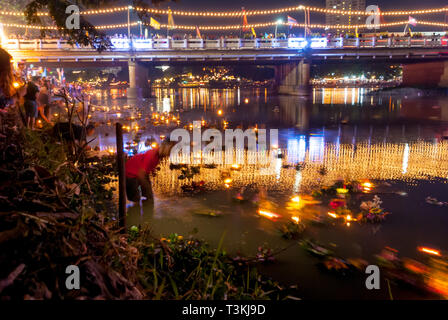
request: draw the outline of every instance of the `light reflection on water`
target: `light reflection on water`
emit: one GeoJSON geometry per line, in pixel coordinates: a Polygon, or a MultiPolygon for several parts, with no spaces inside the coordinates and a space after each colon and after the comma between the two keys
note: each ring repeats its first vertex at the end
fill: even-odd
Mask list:
{"type": "MultiPolygon", "coordinates": [[[[447,202],[448,186],[448,142],[441,139],[448,128],[448,98],[444,96],[392,95],[366,95],[368,89],[315,89],[309,99],[271,95],[262,88],[257,91],[230,89],[183,89],[155,89],[156,98],[137,102],[137,106],[125,100],[109,99],[106,94],[97,104],[109,106],[109,111],[96,114],[95,120],[104,123],[99,129],[97,142],[102,149],[115,148],[113,125],[120,111],[120,122],[131,127],[138,125],[142,130],[142,141],[151,136],[166,135],[175,127],[153,127],[150,120],[152,112],[174,112],[180,116],[183,125],[199,119],[218,126],[223,119],[230,123],[230,129],[239,126],[245,128],[257,124],[259,128],[280,128],[279,147],[284,151],[285,157],[277,159],[271,167],[263,168],[259,165],[243,165],[240,171],[230,170],[229,166],[219,166],[215,169],[202,168],[193,181],[204,181],[209,189],[209,193],[196,195],[183,194],[180,187],[188,182],[178,179],[180,170],[170,170],[168,163],[163,163],[153,182],[156,197],[154,205],[145,204],[142,212],[138,206],[131,207],[128,214],[128,225],[150,224],[155,233],[162,235],[174,232],[185,235],[197,227],[201,237],[216,245],[224,231],[228,232],[225,241],[226,251],[253,254],[262,243],[274,248],[283,248],[291,243],[281,238],[278,232],[278,222],[268,220],[257,215],[257,207],[247,203],[236,203],[233,198],[240,187],[250,185],[255,188],[266,188],[268,200],[282,218],[288,219],[290,214],[284,208],[293,194],[309,193],[317,187],[330,184],[338,179],[357,180],[368,179],[377,183],[384,208],[393,213],[380,225],[353,224],[349,226],[334,224],[323,227],[310,226],[307,230],[309,236],[327,244],[332,243],[339,254],[346,257],[361,257],[369,261],[385,246],[397,248],[404,256],[415,257],[417,246],[422,245],[448,250],[448,242],[445,235],[448,224],[446,209],[425,204],[425,197],[433,196],[447,202]],[[232,179],[231,187],[226,189],[222,176],[222,172],[229,172],[232,179]],[[196,214],[205,211],[219,212],[222,216],[212,217],[196,214]],[[298,170],[293,166],[298,163],[304,163],[304,169],[298,170]],[[320,173],[323,167],[327,170],[325,174],[320,173]],[[216,115],[221,108],[223,116],[216,115]]],[[[365,290],[363,279],[341,280],[317,271],[313,260],[297,246],[282,253],[276,266],[266,267],[266,272],[283,281],[302,285],[304,297],[319,298],[389,298],[386,290],[375,292],[365,290]],[[316,283],[322,283],[326,289],[317,288],[316,283]]],[[[395,297],[421,298],[421,296],[394,288],[395,297]]],[[[125,134],[125,142],[135,138],[135,132],[125,134]]],[[[316,211],[326,215],[326,207],[317,206],[316,211]]],[[[371,199],[373,195],[364,195],[362,199],[371,199]]]]}

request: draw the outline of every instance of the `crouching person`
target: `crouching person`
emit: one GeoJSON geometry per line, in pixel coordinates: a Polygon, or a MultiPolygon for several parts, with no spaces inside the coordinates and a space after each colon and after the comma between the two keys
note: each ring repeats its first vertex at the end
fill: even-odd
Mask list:
{"type": "Polygon", "coordinates": [[[163,142],[160,146],[147,151],[147,152],[135,155],[127,160],[125,167],[126,179],[126,193],[129,201],[138,202],[140,201],[141,196],[149,200],[153,200],[153,195],[151,183],[149,176],[156,168],[160,161],[164,158],[169,156],[171,149],[174,144],[170,142],[163,142]]]}

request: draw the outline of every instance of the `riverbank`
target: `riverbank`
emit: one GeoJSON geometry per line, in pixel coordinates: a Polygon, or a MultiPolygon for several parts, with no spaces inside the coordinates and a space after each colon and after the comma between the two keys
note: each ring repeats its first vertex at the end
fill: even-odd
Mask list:
{"type": "Polygon", "coordinates": [[[0,217],[0,300],[46,299],[275,299],[287,297],[293,291],[282,288],[278,283],[261,276],[257,271],[256,265],[267,260],[268,252],[262,256],[258,254],[253,258],[233,257],[227,254],[219,244],[215,249],[191,235],[172,234],[166,238],[156,238],[148,228],[130,227],[127,233],[119,229],[116,222],[116,206],[113,195],[114,189],[106,186],[114,181],[115,163],[114,156],[88,157],[82,151],[74,158],[68,155],[66,144],[49,135],[49,128],[33,131],[17,126],[18,119],[14,111],[2,116],[1,137],[1,148],[3,155],[0,165],[1,180],[0,217]],[[67,266],[78,266],[82,281],[79,290],[70,290],[66,288],[67,266]]]}

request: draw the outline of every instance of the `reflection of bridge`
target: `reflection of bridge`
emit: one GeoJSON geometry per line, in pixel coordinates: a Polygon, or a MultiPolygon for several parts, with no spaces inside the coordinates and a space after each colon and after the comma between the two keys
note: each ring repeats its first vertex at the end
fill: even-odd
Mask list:
{"type": "MultiPolygon", "coordinates": [[[[308,94],[310,62],[331,60],[338,62],[364,60],[391,60],[405,62],[444,60],[448,59],[448,39],[426,37],[422,38],[400,37],[382,39],[375,37],[366,38],[313,38],[307,40],[303,38],[275,39],[251,39],[223,38],[214,40],[194,39],[175,40],[171,39],[141,39],[111,38],[113,46],[109,51],[99,52],[93,48],[73,46],[66,41],[53,39],[49,40],[27,40],[11,39],[2,45],[11,52],[15,60],[37,65],[66,67],[101,66],[120,64],[129,66],[130,85],[129,92],[131,96],[136,95],[139,88],[143,89],[147,86],[147,71],[144,64],[192,64],[196,63],[229,64],[243,63],[248,64],[263,64],[276,65],[276,81],[280,93],[293,94],[308,94]]],[[[444,68],[448,68],[442,61],[440,67],[441,73],[435,83],[444,85],[444,77],[448,81],[448,73],[444,75],[444,68]]]]}

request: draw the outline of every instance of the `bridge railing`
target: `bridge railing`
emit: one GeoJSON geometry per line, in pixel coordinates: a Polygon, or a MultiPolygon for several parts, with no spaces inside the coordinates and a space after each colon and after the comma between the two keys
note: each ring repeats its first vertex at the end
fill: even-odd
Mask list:
{"type": "MultiPolygon", "coordinates": [[[[432,37],[421,38],[401,37],[380,38],[376,37],[348,38],[332,38],[328,39],[323,37],[309,39],[299,38],[277,39],[252,39],[224,38],[212,40],[206,39],[183,39],[179,40],[169,39],[132,39],[132,41],[126,38],[112,38],[111,40],[114,51],[128,51],[133,50],[137,51],[152,50],[232,50],[257,49],[302,49],[308,46],[312,49],[362,48],[380,48],[427,47],[433,47],[448,46],[448,38],[432,37]]],[[[93,48],[80,46],[61,39],[34,39],[30,40],[18,39],[10,39],[2,44],[6,49],[15,50],[93,50],[93,48]]]]}

